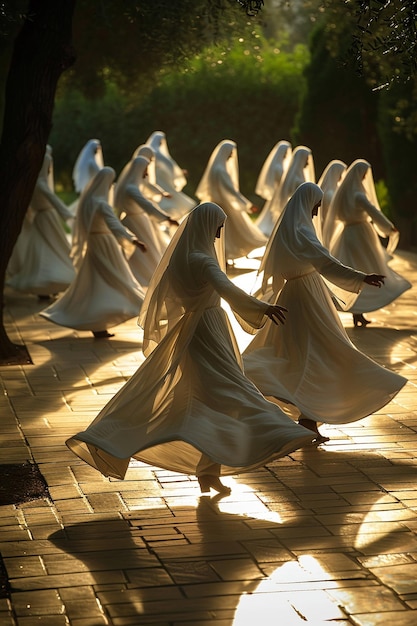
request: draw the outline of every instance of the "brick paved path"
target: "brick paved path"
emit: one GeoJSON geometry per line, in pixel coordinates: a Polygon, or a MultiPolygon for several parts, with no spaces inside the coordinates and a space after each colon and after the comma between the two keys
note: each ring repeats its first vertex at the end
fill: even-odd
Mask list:
{"type": "MultiPolygon", "coordinates": [[[[384,411],[344,427],[321,427],[332,439],[324,447],[304,449],[259,470],[224,480],[232,486],[232,494],[222,499],[200,495],[195,478],[136,463],[131,465],[125,482],[104,478],[69,452],[63,443],[68,436],[84,428],[141,363],[141,332],[134,319],[116,328],[116,337],[108,341],[94,340],[89,333],[78,333],[51,324],[37,315],[44,304],[8,291],[6,317],[10,335],[17,341],[25,340],[34,365],[1,367],[1,435],[0,464],[36,461],[48,484],[51,498],[0,507],[0,550],[10,580],[12,597],[0,600],[0,626],[125,626],[129,625],[190,626],[320,626],[411,626],[417,623],[417,411],[417,309],[417,255],[400,252],[392,265],[416,285],[390,306],[369,316],[374,322],[369,328],[353,330],[349,314],[341,315],[354,343],[378,362],[406,376],[410,382],[384,411]]],[[[246,272],[235,268],[238,283],[246,272]]]]}

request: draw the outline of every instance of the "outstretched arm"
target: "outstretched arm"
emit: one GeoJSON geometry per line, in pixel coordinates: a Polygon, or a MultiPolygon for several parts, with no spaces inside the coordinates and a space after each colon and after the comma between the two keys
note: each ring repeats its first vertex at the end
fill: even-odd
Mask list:
{"type": "Polygon", "coordinates": [[[210,283],[218,294],[222,298],[230,305],[238,320],[246,332],[252,333],[263,326],[266,321],[266,317],[269,317],[275,324],[284,323],[286,310],[278,305],[272,305],[256,298],[248,294],[233,283],[220,268],[218,264],[213,258],[197,254],[194,259],[195,263],[196,271],[202,271],[202,279],[210,283]]]}
{"type": "Polygon", "coordinates": [[[285,324],[285,314],[289,310],[279,305],[272,305],[266,310],[265,314],[270,318],[272,322],[278,325],[278,322],[285,324]]]}
{"type": "Polygon", "coordinates": [[[364,281],[366,284],[380,288],[384,283],[385,276],[375,274],[365,275],[364,281]]]}

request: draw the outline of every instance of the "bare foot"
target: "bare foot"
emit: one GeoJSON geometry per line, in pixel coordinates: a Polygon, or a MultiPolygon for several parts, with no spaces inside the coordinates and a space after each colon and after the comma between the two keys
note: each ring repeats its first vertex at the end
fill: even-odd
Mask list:
{"type": "Polygon", "coordinates": [[[298,421],[299,424],[315,433],[316,435],[314,442],[318,444],[324,443],[330,440],[330,438],[321,434],[318,429],[316,422],[307,418],[300,418],[298,421]]]}

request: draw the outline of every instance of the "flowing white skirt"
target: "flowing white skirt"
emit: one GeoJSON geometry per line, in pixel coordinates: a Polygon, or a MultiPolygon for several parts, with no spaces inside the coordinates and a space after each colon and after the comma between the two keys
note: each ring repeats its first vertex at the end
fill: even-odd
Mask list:
{"type": "Polygon", "coordinates": [[[212,464],[219,464],[220,475],[233,474],[263,465],[273,459],[287,454],[312,441],[312,433],[296,424],[273,403],[267,401],[244,375],[238,364],[228,319],[223,309],[215,307],[206,310],[197,323],[193,314],[187,314],[167,335],[126,384],[106,406],[87,429],[68,440],[67,444],[73,452],[105,475],[123,478],[131,457],[150,464],[175,471],[197,475],[212,464]]]}
{"type": "Polygon", "coordinates": [[[274,208],[273,204],[272,199],[268,199],[270,200],[266,200],[262,209],[255,221],[256,226],[268,237],[270,236],[275,226],[277,220],[279,216],[274,208]]]}
{"type": "Polygon", "coordinates": [[[317,271],[286,282],[277,303],[288,308],[286,324],[277,326],[268,321],[243,353],[245,373],[265,395],[283,400],[290,404],[285,408],[294,416],[304,416],[314,421],[332,424],[339,424],[358,420],[379,410],[395,396],[408,380],[381,366],[358,350],[350,340],[340,320],[323,280],[317,271]]]}
{"type": "MultiPolygon", "coordinates": [[[[251,219],[248,214],[244,211],[233,209],[225,209],[227,216],[227,220],[225,224],[225,248],[226,258],[230,260],[242,257],[247,255],[255,249],[264,246],[267,242],[267,238],[251,219]]],[[[220,205],[224,210],[224,205],[220,205]]]]}
{"type": "Polygon", "coordinates": [[[171,197],[162,197],[158,204],[162,210],[166,213],[173,219],[180,220],[192,210],[198,203],[198,202],[181,191],[176,190],[172,185],[161,184],[165,191],[169,193],[171,197]]]}
{"type": "MultiPolygon", "coordinates": [[[[55,210],[44,210],[36,213],[33,222],[29,225],[24,226],[23,241],[17,242],[20,260],[20,266],[8,281],[9,285],[16,290],[32,294],[47,295],[65,291],[75,277],[75,271],[70,256],[70,247],[60,220],[55,210]],[[22,244],[26,244],[26,251],[22,250],[22,244]]],[[[10,270],[13,271],[13,263],[10,270]]]]}
{"type": "Polygon", "coordinates": [[[389,258],[383,247],[373,226],[367,221],[346,225],[331,250],[332,254],[344,264],[368,274],[380,274],[385,276],[385,284],[379,289],[371,286],[365,285],[349,311],[353,313],[363,313],[377,310],[389,304],[412,286],[409,282],[389,267],[388,262],[389,258]]]}
{"type": "Polygon", "coordinates": [[[138,315],[144,299],[144,292],[132,274],[113,233],[98,233],[89,235],[88,247],[76,277],[66,292],[50,306],[39,314],[45,318],[59,325],[80,330],[100,331],[122,323],[138,315]]]}

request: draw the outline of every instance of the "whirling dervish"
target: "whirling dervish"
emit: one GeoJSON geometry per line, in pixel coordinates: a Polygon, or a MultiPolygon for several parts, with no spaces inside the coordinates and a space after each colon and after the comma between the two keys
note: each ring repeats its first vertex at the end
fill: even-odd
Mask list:
{"type": "Polygon", "coordinates": [[[276,400],[303,425],[315,432],[317,444],[329,440],[318,431],[318,423],[341,424],[358,420],[379,410],[389,402],[406,383],[407,379],[381,366],[357,349],[349,338],[341,322],[327,285],[322,276],[354,298],[364,288],[368,287],[376,292],[383,288],[384,277],[378,274],[367,274],[344,265],[330,254],[317,238],[312,218],[317,215],[324,194],[315,183],[303,183],[295,192],[285,207],[282,217],[271,237],[259,270],[264,275],[260,296],[272,289],[272,300],[289,311],[285,327],[271,326],[268,320],[243,353],[245,372],[265,396],[276,400]]]}
{"type": "Polygon", "coordinates": [[[76,218],[73,242],[71,253],[77,273],[75,278],[67,290],[50,306],[39,314],[55,324],[79,330],[90,330],[96,338],[105,338],[114,336],[106,330],[138,315],[143,302],[145,292],[132,274],[121,248],[123,246],[128,257],[138,247],[146,251],[145,245],[123,226],[115,215],[112,207],[109,203],[109,193],[115,177],[113,168],[103,167],[87,185],[81,196],[76,218]]]}
{"type": "Polygon", "coordinates": [[[381,211],[376,194],[371,165],[366,160],[357,159],[349,166],[341,183],[333,197],[325,224],[323,236],[329,244],[330,252],[343,263],[357,268],[364,272],[375,271],[385,276],[384,285],[376,291],[366,287],[362,290],[360,296],[348,310],[352,313],[355,326],[365,326],[371,322],[364,317],[364,313],[377,310],[389,304],[411,287],[410,283],[389,266],[389,261],[396,248],[399,238],[399,233],[395,226],[381,211]],[[382,246],[379,235],[388,239],[387,249],[382,246]]]}
{"type": "Polygon", "coordinates": [[[132,156],[132,160],[139,156],[145,157],[149,162],[147,169],[147,175],[141,184],[144,195],[151,200],[159,204],[162,198],[170,198],[171,194],[163,189],[163,188],[156,183],[156,172],[155,153],[152,147],[146,144],[141,144],[134,152],[132,156]]]}
{"type": "Polygon", "coordinates": [[[104,167],[104,163],[101,142],[97,139],[89,139],[80,152],[75,162],[72,175],[75,191],[80,195],[87,185],[94,177],[98,171],[104,167]]]}
{"type": "Polygon", "coordinates": [[[98,139],[90,139],[85,144],[78,155],[74,165],[72,173],[73,185],[78,197],[69,207],[70,212],[75,216],[78,207],[79,197],[87,185],[94,177],[98,171],[104,167],[103,153],[101,143],[98,139]]]}
{"type": "Polygon", "coordinates": [[[330,161],[324,170],[318,181],[318,186],[323,190],[323,198],[319,213],[320,219],[318,224],[315,224],[317,233],[324,246],[328,248],[328,242],[323,239],[324,226],[329,211],[330,205],[336,190],[340,184],[340,183],[347,168],[347,164],[340,160],[335,159],[330,161]]]}
{"type": "Polygon", "coordinates": [[[177,227],[179,223],[174,220],[141,192],[141,184],[147,174],[147,169],[150,162],[144,156],[138,156],[130,161],[119,176],[114,193],[114,205],[117,214],[123,225],[137,236],[146,246],[146,254],[137,248],[128,261],[134,276],[143,287],[147,286],[159,262],[166,247],[165,237],[160,225],[166,223],[177,227]]]}
{"type": "Polygon", "coordinates": [[[265,235],[269,237],[275,225],[275,216],[272,211],[272,205],[271,201],[275,193],[279,193],[279,187],[282,179],[288,167],[292,152],[291,145],[288,141],[280,140],[272,149],[268,155],[260,171],[256,185],[255,192],[266,201],[255,222],[258,227],[265,235]]]}
{"type": "Polygon", "coordinates": [[[160,201],[161,209],[168,213],[173,219],[179,220],[187,214],[196,204],[195,200],[187,195],[182,190],[187,185],[186,171],[180,167],[170,154],[165,133],[161,131],[154,131],[145,142],[154,150],[155,160],[156,183],[169,195],[164,194],[160,201]]]}
{"type": "Polygon", "coordinates": [[[289,164],[281,180],[280,184],[276,189],[269,203],[269,208],[275,225],[277,222],[286,204],[297,188],[304,182],[315,182],[315,172],[313,156],[311,149],[305,146],[299,145],[293,150],[289,164]]]}
{"type": "Polygon", "coordinates": [[[52,171],[53,163],[51,149],[47,149],[39,175],[37,180],[28,211],[29,218],[25,218],[22,237],[17,243],[19,252],[15,252],[16,258],[12,262],[9,270],[10,276],[7,282],[9,286],[19,291],[38,295],[38,297],[47,299],[52,295],[62,292],[68,287],[75,277],[75,271],[70,256],[70,246],[62,223],[72,218],[72,214],[67,207],[54,192],[52,171]]]}
{"type": "Polygon", "coordinates": [[[241,193],[239,185],[239,173],[237,149],[236,142],[229,140],[222,140],[213,151],[195,193],[201,202],[214,202],[221,206],[228,218],[225,233],[226,259],[233,260],[245,256],[266,244],[267,238],[251,219],[248,213],[253,206],[252,202],[241,193]]]}
{"type": "Polygon", "coordinates": [[[66,443],[75,454],[108,477],[124,478],[131,458],[167,469],[197,476],[203,494],[213,489],[221,493],[229,493],[231,489],[220,481],[220,476],[231,475],[263,465],[311,442],[314,437],[310,431],[296,424],[275,405],[267,400],[245,376],[241,368],[241,360],[227,314],[221,305],[221,298],[227,300],[245,328],[255,332],[268,317],[276,323],[284,322],[285,313],[281,308],[255,299],[234,285],[221,269],[225,264],[221,239],[226,216],[220,207],[212,203],[203,203],[195,208],[180,225],[157,268],[147,292],[140,319],[144,334],[143,347],[146,360],[86,429],[70,438],[66,443]],[[216,254],[215,239],[220,243],[216,254]]]}

